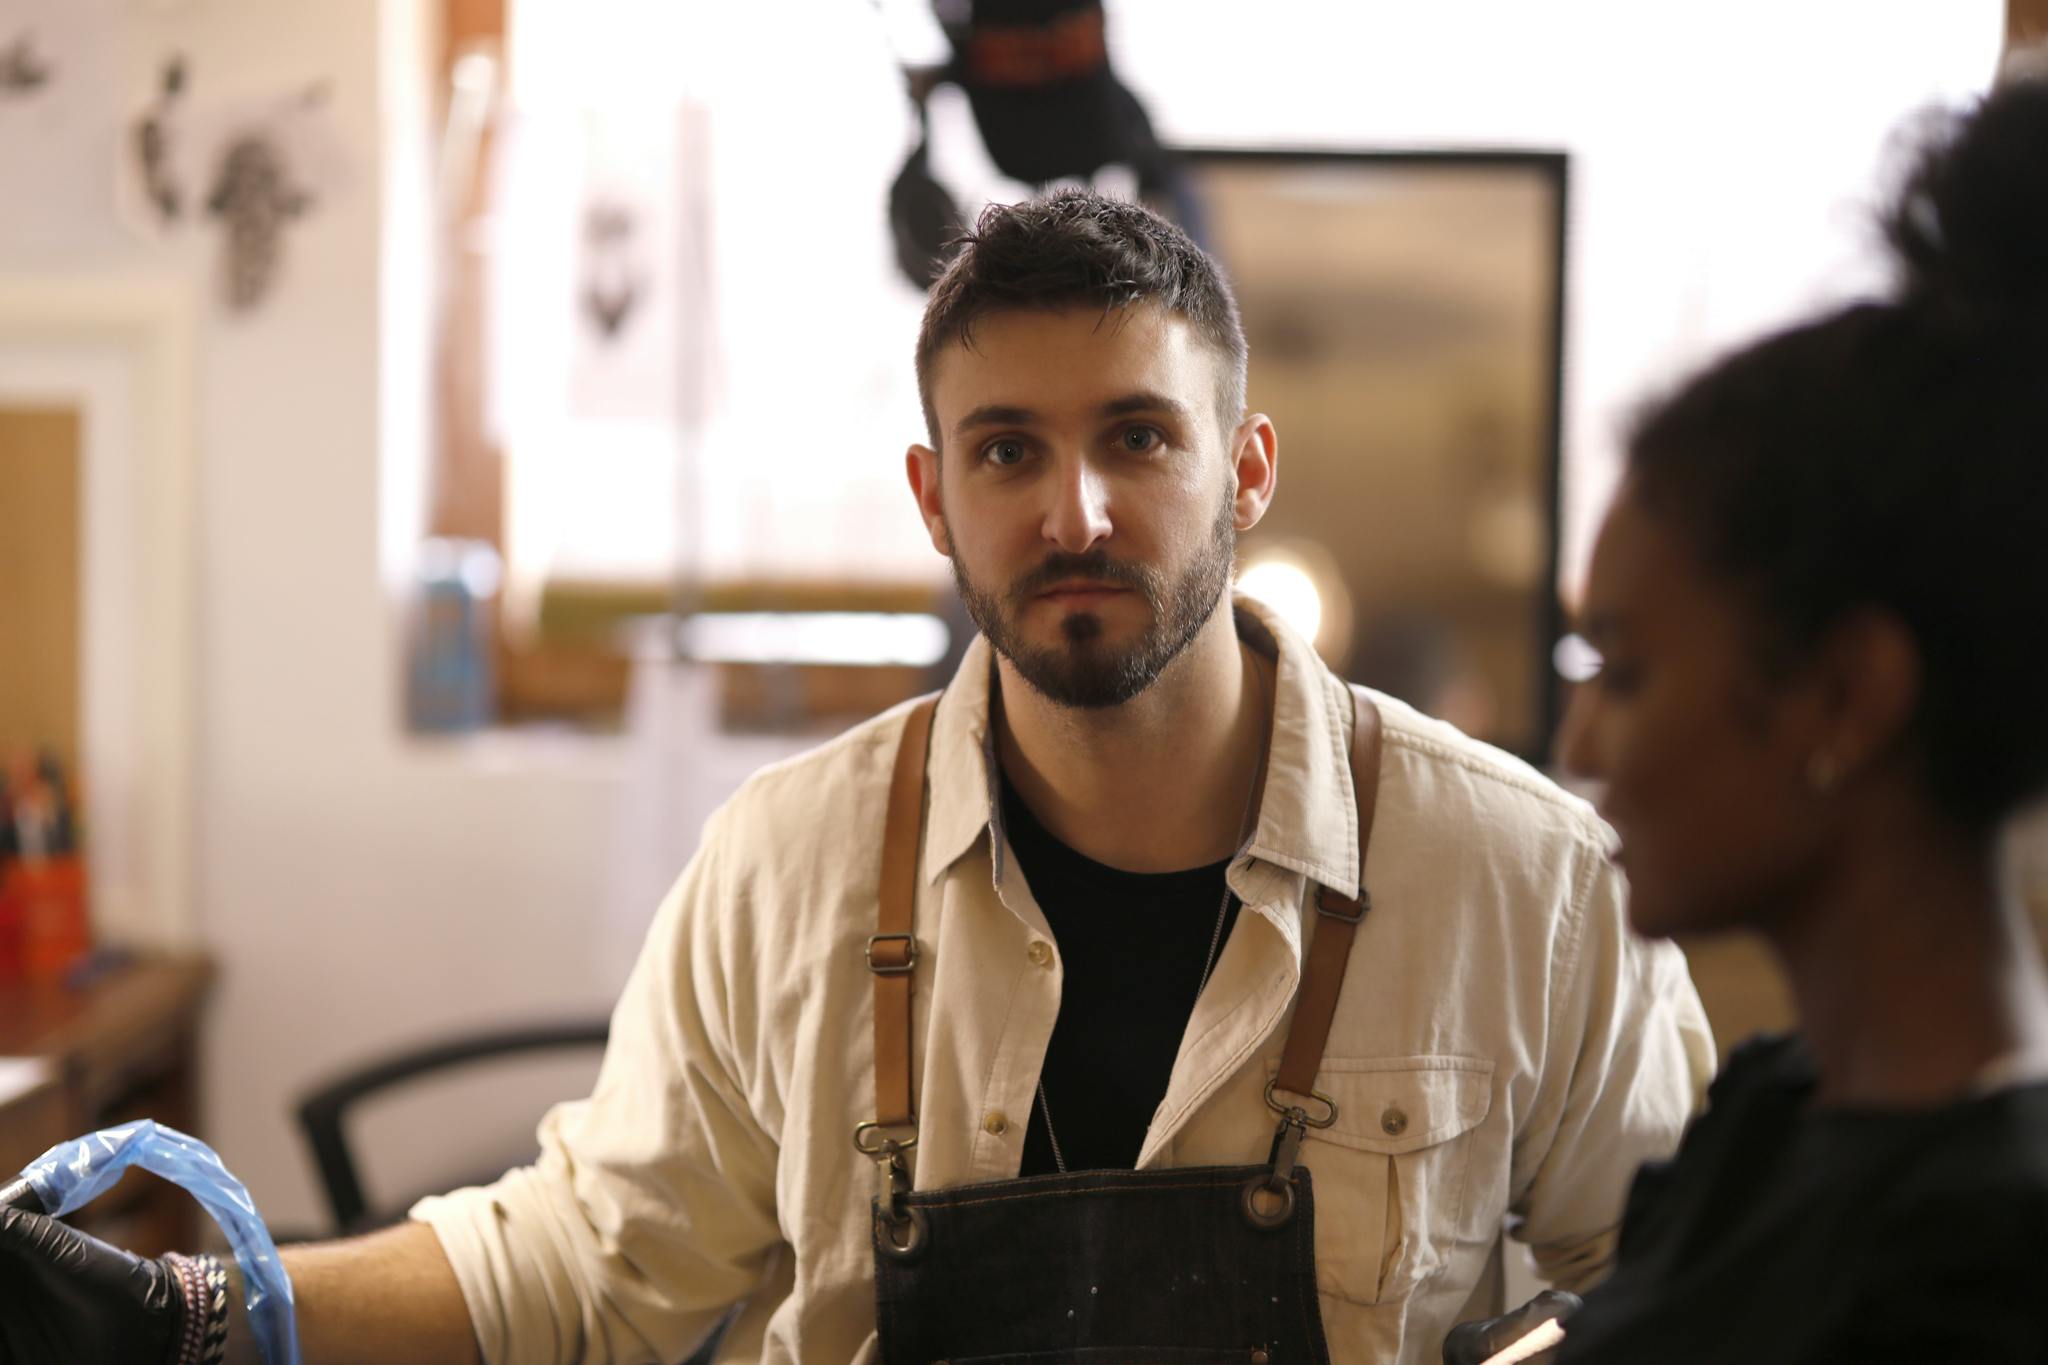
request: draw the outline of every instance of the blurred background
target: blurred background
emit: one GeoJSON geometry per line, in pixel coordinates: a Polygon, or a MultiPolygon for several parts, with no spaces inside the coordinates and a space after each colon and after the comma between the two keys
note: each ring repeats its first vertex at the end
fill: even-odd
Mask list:
{"type": "MultiPolygon", "coordinates": [[[[1195,231],[1236,280],[1252,345],[1251,403],[1275,416],[1285,458],[1274,512],[1242,545],[1241,585],[1290,612],[1334,665],[1541,763],[1573,656],[1562,626],[1632,403],[1731,341],[1874,282],[1866,214],[1901,119],[1986,86],[2003,32],[2001,0],[1527,4],[1178,0],[799,0],[718,6],[611,0],[0,0],[0,1003],[0,1165],[123,1113],[151,1112],[212,1140],[281,1229],[324,1232],[336,1216],[293,1106],[351,1068],[485,1029],[600,1025],[654,908],[711,810],[748,772],[944,678],[968,630],[902,483],[902,450],[923,433],[910,359],[925,282],[950,223],[1059,179],[1144,197],[1195,231]]],[[[394,1096],[358,1123],[383,1207],[443,1182],[513,1160],[542,1102],[586,1085],[595,1052],[571,1047],[394,1096]],[[478,1135],[450,1169],[445,1135],[478,1135]]],[[[103,1230],[139,1245],[182,1235],[179,1210],[141,1193],[107,1212],[103,1230]]],[[[1736,973],[1758,1014],[1779,1007],[1770,982],[1736,973]]]]}

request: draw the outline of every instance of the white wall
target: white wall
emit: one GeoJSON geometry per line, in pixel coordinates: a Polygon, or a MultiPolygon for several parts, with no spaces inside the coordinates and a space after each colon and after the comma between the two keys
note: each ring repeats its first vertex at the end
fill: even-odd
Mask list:
{"type": "MultiPolygon", "coordinates": [[[[201,582],[198,899],[202,923],[224,970],[210,1035],[208,1129],[276,1223],[314,1222],[313,1185],[285,1117],[290,1097],[327,1069],[458,1023],[601,1007],[620,978],[616,933],[586,933],[601,913],[630,755],[615,746],[496,741],[422,746],[398,733],[398,651],[387,583],[403,568],[424,441],[418,206],[428,151],[402,115],[420,102],[426,0],[199,0],[168,6],[72,0],[51,10],[110,37],[82,58],[70,120],[0,106],[0,270],[163,270],[206,282],[211,236],[154,246],[127,235],[109,210],[117,115],[149,89],[155,62],[172,45],[191,57],[195,98],[250,93],[325,77],[355,176],[290,235],[286,277],[268,306],[245,320],[207,309],[200,342],[201,582]]],[[[1416,5],[1408,0],[1197,5],[1184,0],[1115,0],[1119,60],[1170,136],[1192,142],[1563,146],[1576,160],[1568,441],[1577,457],[1570,545],[1575,558],[1610,470],[1614,415],[1667,367],[1855,279],[1851,207],[1868,192],[1882,135],[1926,94],[1979,84],[1995,53],[1997,1],[1731,0],[1715,7],[1608,3],[1416,5]]],[[[895,463],[898,448],[835,454],[895,463]]],[[[778,32],[806,34],[806,15],[790,12],[778,32]]],[[[804,0],[825,16],[859,0],[804,0]]]]}

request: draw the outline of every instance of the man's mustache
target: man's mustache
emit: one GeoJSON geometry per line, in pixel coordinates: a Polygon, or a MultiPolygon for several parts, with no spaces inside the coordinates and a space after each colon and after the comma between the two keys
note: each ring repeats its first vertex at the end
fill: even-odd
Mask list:
{"type": "Polygon", "coordinates": [[[1072,580],[1110,583],[1136,591],[1150,600],[1154,589],[1153,577],[1145,567],[1115,560],[1100,552],[1069,553],[1055,552],[1013,584],[1009,592],[1013,602],[1020,603],[1072,580]]]}

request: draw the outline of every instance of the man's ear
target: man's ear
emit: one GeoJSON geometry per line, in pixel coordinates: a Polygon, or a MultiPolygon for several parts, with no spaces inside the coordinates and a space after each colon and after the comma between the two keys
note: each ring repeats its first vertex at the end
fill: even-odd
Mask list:
{"type": "Polygon", "coordinates": [[[1238,532],[1249,530],[1261,520],[1274,495],[1277,485],[1277,434],[1271,421],[1264,413],[1251,413],[1239,424],[1232,436],[1231,457],[1235,480],[1234,523],[1238,532]]]}
{"type": "Polygon", "coordinates": [[[908,481],[934,548],[942,555],[951,556],[950,538],[946,528],[940,492],[940,456],[938,452],[924,445],[912,444],[906,452],[906,472],[908,481]]]}

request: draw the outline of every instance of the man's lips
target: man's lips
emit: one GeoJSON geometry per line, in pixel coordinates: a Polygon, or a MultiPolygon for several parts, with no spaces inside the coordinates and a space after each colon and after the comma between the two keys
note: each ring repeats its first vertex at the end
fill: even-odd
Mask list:
{"type": "Polygon", "coordinates": [[[1088,582],[1065,582],[1049,588],[1039,594],[1040,598],[1054,601],[1075,602],[1093,601],[1131,591],[1116,584],[1088,582]]]}

